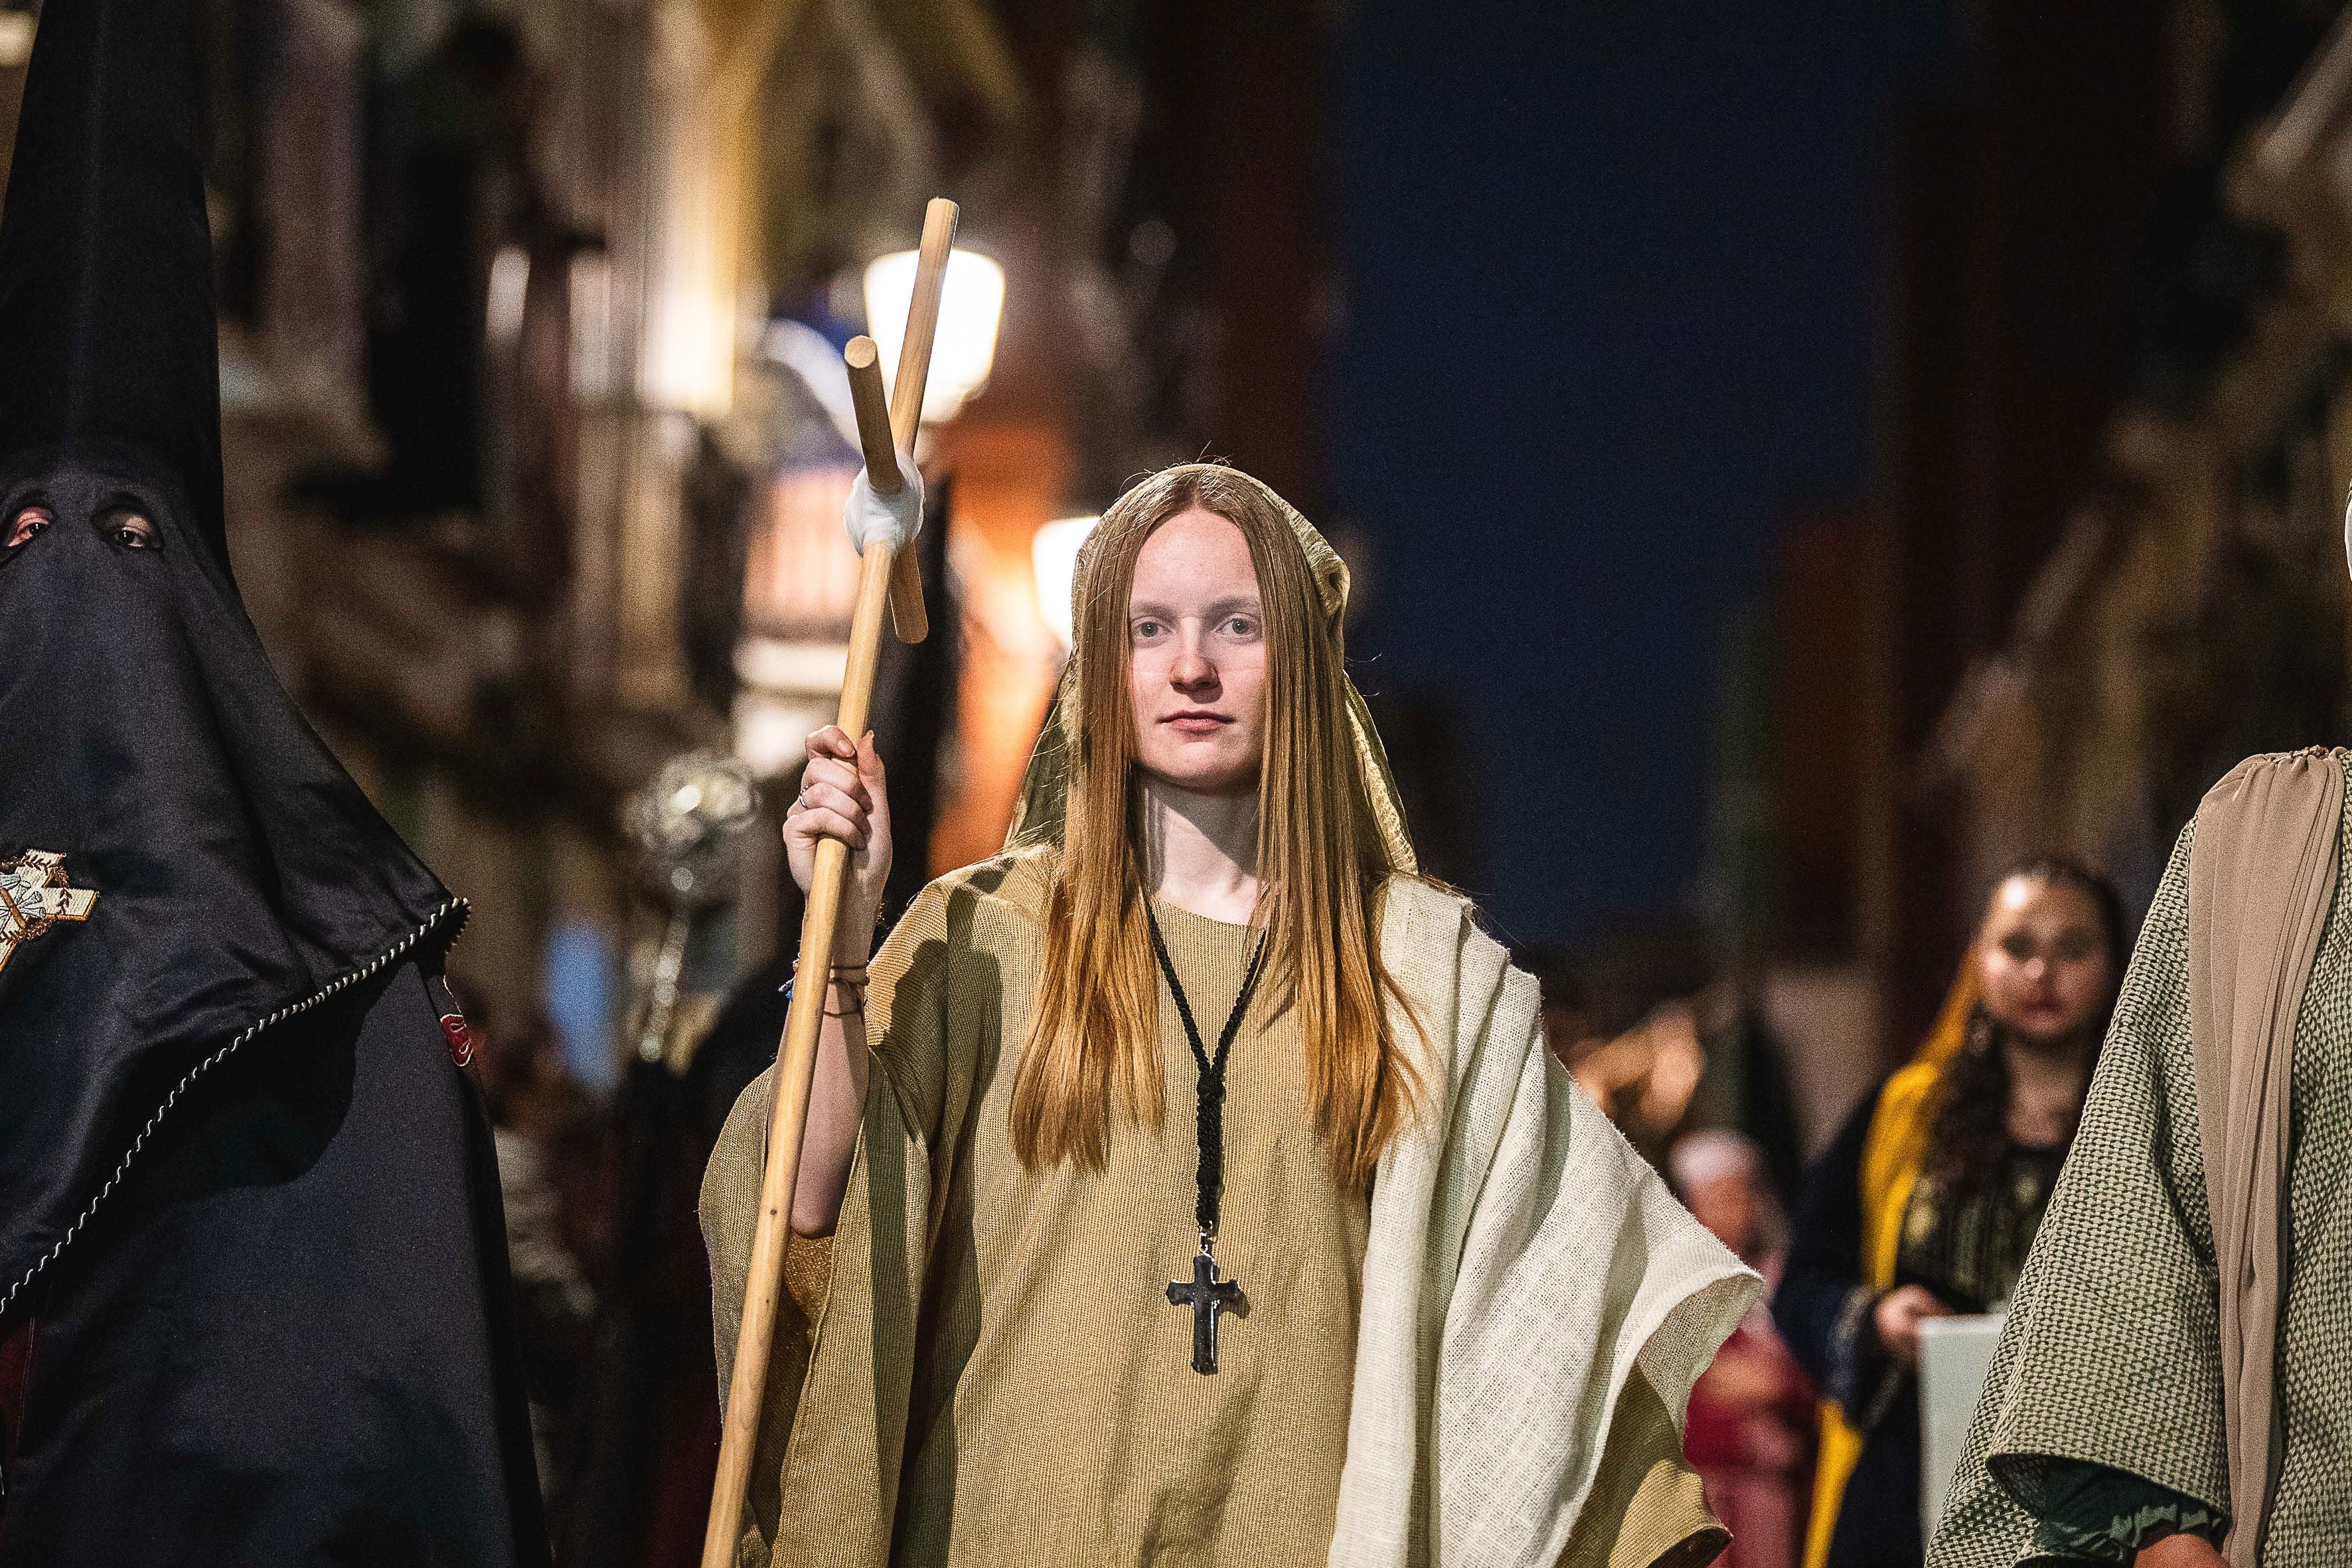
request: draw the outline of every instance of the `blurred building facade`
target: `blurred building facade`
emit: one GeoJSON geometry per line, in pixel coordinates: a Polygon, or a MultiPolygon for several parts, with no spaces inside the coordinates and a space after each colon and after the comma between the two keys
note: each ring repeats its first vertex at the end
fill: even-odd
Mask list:
{"type": "Polygon", "coordinates": [[[2352,47],[2332,5],[2281,0],[2177,0],[2166,5],[2046,7],[1992,0],[1974,7],[1971,57],[1957,92],[1916,115],[1902,146],[1880,370],[1877,493],[1864,546],[1874,585],[1863,831],[1852,844],[1857,945],[1883,978],[1883,1066],[1918,1037],[2000,867],[2021,855],[2055,848],[2105,868],[2143,905],[2201,791],[2245,753],[2336,742],[2344,732],[2347,656],[2343,508],[2352,454],[2343,392],[2352,254],[2346,245],[2352,47]]]}
{"type": "Polygon", "coordinates": [[[2197,333],[2159,336],[2147,345],[2156,362],[2105,425],[2093,491],[2067,516],[2055,550],[2031,584],[2000,647],[1974,665],[1923,758],[1929,784],[1948,784],[1968,800],[1980,861],[2046,837],[2100,852],[2144,893],[2201,791],[2245,753],[2333,742],[2343,734],[2346,644],[2343,504],[2352,466],[2343,389],[2352,255],[2345,247],[2347,91],[2352,91],[2352,33],[2338,27],[2286,93],[2242,125],[2215,167],[2210,203],[2192,243],[2205,253],[2197,333]]]}
{"type": "Polygon", "coordinates": [[[2048,6],[2020,0],[1972,0],[1955,7],[1958,47],[1948,79],[1902,114],[1887,160],[1868,493],[1788,518],[1769,596],[1727,630],[1713,766],[1709,918],[1725,970],[1785,1040],[1800,1119],[1812,1142],[1916,1043],[1942,996],[1998,868],[2029,851],[2062,850],[2107,869],[2143,904],[2199,795],[2245,753],[2333,742],[2345,734],[2347,597],[2343,525],[2352,435],[2344,404],[2352,202],[2352,57],[2336,0],[2167,0],[2161,5],[2048,6]]]}
{"type": "MultiPolygon", "coordinates": [[[[1009,278],[994,376],[961,416],[926,430],[923,460],[950,500],[944,565],[959,608],[942,629],[963,670],[943,718],[936,814],[903,861],[945,867],[993,851],[1062,654],[1034,586],[1033,538],[1049,520],[1097,512],[1136,472],[1213,449],[1302,494],[1314,488],[1313,376],[1327,286],[1318,153],[1323,14],[1309,4],[1055,6],[1006,0],[211,0],[209,167],[222,270],[231,497],[240,583],[282,672],[362,781],[477,910],[460,962],[499,1000],[558,989],[559,1026],[616,1035],[653,927],[616,824],[622,797],[681,751],[732,748],[771,777],[792,772],[801,731],[830,715],[856,569],[836,515],[856,462],[839,392],[838,345],[865,324],[857,279],[869,258],[912,244],[927,195],[960,199],[963,246],[996,258],[1009,278]]],[[[777,948],[788,902],[769,833],[743,874],[750,895],[691,963],[704,1002],[777,948]]]]}

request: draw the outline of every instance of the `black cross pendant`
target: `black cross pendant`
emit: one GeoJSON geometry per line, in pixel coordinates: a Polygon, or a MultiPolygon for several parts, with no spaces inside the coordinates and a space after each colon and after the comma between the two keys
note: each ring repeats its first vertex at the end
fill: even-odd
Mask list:
{"type": "Polygon", "coordinates": [[[1190,1306],[1194,1313],[1192,1368],[1200,1374],[1214,1374],[1217,1371],[1217,1321],[1221,1311],[1234,1305],[1242,1294],[1236,1280],[1217,1279],[1217,1264],[1205,1236],[1200,1252],[1193,1260],[1192,1279],[1171,1281],[1167,1288],[1168,1300],[1173,1306],[1190,1306]]]}

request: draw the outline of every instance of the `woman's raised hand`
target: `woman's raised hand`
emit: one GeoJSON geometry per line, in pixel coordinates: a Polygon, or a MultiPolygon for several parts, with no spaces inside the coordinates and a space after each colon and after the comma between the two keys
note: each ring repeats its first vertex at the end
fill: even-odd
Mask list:
{"type": "Polygon", "coordinates": [[[891,864],[892,846],[885,771],[871,733],[855,742],[837,726],[829,725],[810,734],[799,795],[787,813],[782,832],[793,876],[805,896],[813,879],[818,840],[830,837],[847,845],[850,852],[832,958],[835,964],[859,964],[867,959],[891,864]]]}

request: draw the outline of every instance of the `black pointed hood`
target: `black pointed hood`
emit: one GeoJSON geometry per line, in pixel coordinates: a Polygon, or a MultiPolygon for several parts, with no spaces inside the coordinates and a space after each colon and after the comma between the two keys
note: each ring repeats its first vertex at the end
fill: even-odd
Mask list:
{"type": "Polygon", "coordinates": [[[225,560],[216,345],[209,234],[201,167],[199,63],[194,0],[51,0],[38,23],[0,230],[0,342],[7,346],[9,374],[0,378],[0,455],[108,465],[178,489],[193,529],[225,560]]]}
{"type": "Polygon", "coordinates": [[[0,338],[11,356],[0,386],[0,1321],[73,1237],[193,1079],[261,1032],[420,948],[437,960],[463,910],[401,841],[314,734],[275,677],[227,574],[223,542],[217,384],[206,229],[198,167],[195,0],[49,0],[39,26],[0,237],[0,338]]]}

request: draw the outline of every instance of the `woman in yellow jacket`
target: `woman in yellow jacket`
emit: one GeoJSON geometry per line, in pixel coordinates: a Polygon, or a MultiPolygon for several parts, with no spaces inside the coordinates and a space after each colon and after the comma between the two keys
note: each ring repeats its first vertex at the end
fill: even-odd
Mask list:
{"type": "Polygon", "coordinates": [[[1919,1323],[1929,1317],[2001,1310],[2008,1300],[2069,1144],[2130,948],[2122,901],[2109,882],[2076,863],[2049,857],[2021,864],[2000,879],[1941,1017],[1916,1057],[1861,1106],[1808,1173],[1773,1313],[1791,1349],[1826,1397],[1805,1568],[1917,1568],[1923,1560],[1916,1368],[1919,1323]]]}

